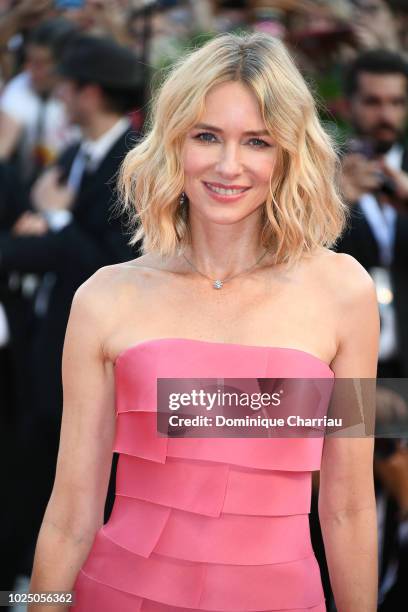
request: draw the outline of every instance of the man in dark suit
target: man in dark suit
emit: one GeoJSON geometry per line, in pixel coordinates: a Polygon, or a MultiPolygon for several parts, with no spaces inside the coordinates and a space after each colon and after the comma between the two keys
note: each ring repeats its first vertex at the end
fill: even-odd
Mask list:
{"type": "MultiPolygon", "coordinates": [[[[350,206],[351,216],[349,226],[335,247],[338,252],[345,252],[355,257],[372,276],[377,288],[381,321],[378,373],[379,378],[404,378],[408,376],[408,280],[406,264],[408,260],[408,146],[404,139],[404,132],[408,115],[408,63],[397,54],[382,50],[373,50],[358,57],[350,66],[346,74],[345,86],[349,115],[354,131],[342,160],[340,183],[343,196],[350,206]]],[[[407,597],[407,587],[402,570],[407,562],[408,544],[403,534],[405,523],[408,519],[408,455],[401,447],[398,439],[377,439],[375,446],[375,464],[380,556],[380,574],[379,611],[396,610],[397,601],[407,597]]],[[[385,399],[391,404],[395,399],[384,387],[377,397],[377,406],[385,399]]]]}
{"type": "Polygon", "coordinates": [[[408,204],[408,148],[404,140],[404,131],[408,113],[408,65],[399,55],[388,51],[377,50],[366,53],[357,58],[346,73],[345,87],[350,117],[355,133],[342,160],[341,187],[344,197],[351,207],[351,223],[336,247],[337,251],[351,253],[373,276],[380,290],[388,283],[393,299],[386,303],[379,303],[382,322],[378,375],[390,377],[408,376],[408,326],[406,314],[408,306],[408,289],[404,267],[408,250],[408,226],[407,222],[408,204]]]}
{"type": "MultiPolygon", "coordinates": [[[[6,271],[0,271],[0,361],[2,365],[0,369],[0,422],[4,418],[6,410],[16,410],[17,397],[19,397],[18,390],[7,372],[12,365],[19,367],[18,360],[18,339],[21,339],[21,331],[25,320],[29,318],[29,308],[24,299],[20,282],[6,271]],[[8,407],[6,402],[2,403],[3,395],[2,390],[9,389],[4,393],[13,395],[12,408],[8,407]]],[[[29,206],[27,195],[18,179],[18,175],[12,165],[1,161],[0,166],[0,232],[9,232],[19,217],[29,206]]],[[[15,414],[9,414],[9,419],[15,420],[15,414]]]]}
{"type": "MultiPolygon", "coordinates": [[[[0,231],[0,272],[36,273],[43,275],[35,300],[35,327],[31,344],[27,348],[30,358],[31,374],[28,382],[31,395],[29,410],[31,429],[23,448],[15,449],[19,472],[16,479],[19,491],[20,506],[24,513],[15,523],[21,540],[22,530],[26,535],[25,540],[35,541],[54,479],[62,406],[61,363],[64,336],[72,300],[75,290],[100,267],[135,258],[139,254],[137,249],[130,248],[120,220],[112,212],[114,180],[122,160],[139,136],[131,131],[127,113],[140,105],[142,92],[141,69],[133,53],[108,39],[80,35],[66,53],[60,67],[61,76],[60,93],[72,121],[80,126],[83,136],[81,142],[66,151],[55,166],[43,174],[34,186],[31,194],[34,210],[23,213],[13,226],[13,233],[0,231]]],[[[30,570],[32,558],[31,550],[27,564],[30,570]]]]}
{"type": "MultiPolygon", "coordinates": [[[[1,492],[0,515],[0,550],[6,550],[11,523],[14,515],[14,500],[12,494],[13,474],[10,468],[10,458],[14,456],[18,442],[17,431],[23,427],[24,395],[23,395],[27,362],[24,356],[23,343],[27,336],[31,319],[30,300],[24,295],[20,278],[0,271],[0,488],[1,492]]],[[[3,162],[0,166],[0,231],[10,231],[17,219],[28,206],[26,194],[19,183],[18,176],[11,165],[3,162]]],[[[13,563],[10,557],[14,551],[10,550],[8,561],[1,569],[0,583],[3,589],[11,590],[13,586],[13,573],[8,570],[13,563]]]]}

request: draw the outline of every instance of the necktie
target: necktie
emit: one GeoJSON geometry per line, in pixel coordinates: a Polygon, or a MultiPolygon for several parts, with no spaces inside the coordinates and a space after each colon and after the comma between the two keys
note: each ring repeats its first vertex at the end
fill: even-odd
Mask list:
{"type": "Polygon", "coordinates": [[[84,146],[81,146],[72,164],[69,175],[68,174],[67,184],[74,192],[78,194],[83,176],[89,165],[91,160],[91,156],[89,152],[84,146]]]}

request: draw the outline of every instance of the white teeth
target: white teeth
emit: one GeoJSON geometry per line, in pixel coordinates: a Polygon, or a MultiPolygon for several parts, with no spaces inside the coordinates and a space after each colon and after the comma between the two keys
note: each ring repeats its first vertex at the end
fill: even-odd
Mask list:
{"type": "Polygon", "coordinates": [[[236,195],[246,190],[246,188],[240,189],[225,189],[217,187],[214,186],[207,183],[206,182],[206,186],[211,190],[222,195],[236,195]]]}

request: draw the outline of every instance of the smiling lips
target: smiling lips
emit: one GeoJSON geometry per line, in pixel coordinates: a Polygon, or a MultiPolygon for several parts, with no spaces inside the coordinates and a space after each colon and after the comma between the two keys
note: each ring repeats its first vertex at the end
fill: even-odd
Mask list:
{"type": "Polygon", "coordinates": [[[242,186],[236,185],[230,185],[226,186],[219,183],[212,183],[204,182],[204,186],[212,192],[218,194],[222,196],[236,196],[243,193],[249,189],[249,187],[242,186]]]}

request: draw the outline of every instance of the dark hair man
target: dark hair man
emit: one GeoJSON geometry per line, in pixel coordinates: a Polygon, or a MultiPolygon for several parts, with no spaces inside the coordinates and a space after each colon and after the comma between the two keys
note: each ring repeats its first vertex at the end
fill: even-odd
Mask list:
{"type": "Polygon", "coordinates": [[[138,137],[131,129],[128,112],[140,106],[142,87],[140,65],[131,51],[108,39],[80,35],[69,47],[59,67],[61,78],[59,89],[71,121],[80,126],[83,136],[82,140],[65,151],[56,164],[42,175],[33,186],[31,197],[34,209],[23,213],[13,225],[12,232],[0,232],[0,272],[35,273],[43,276],[35,299],[33,332],[25,347],[30,363],[27,403],[27,428],[24,448],[16,449],[14,463],[18,472],[14,479],[17,485],[15,531],[10,532],[10,548],[15,552],[16,548],[34,544],[53,482],[58,446],[62,406],[61,361],[65,331],[74,291],[100,267],[134,258],[138,253],[129,249],[120,220],[111,212],[113,181],[123,157],[138,137]]]}
{"type": "MultiPolygon", "coordinates": [[[[351,224],[336,247],[336,251],[350,253],[368,270],[376,283],[381,321],[378,373],[378,378],[396,378],[408,376],[408,277],[406,272],[408,257],[408,149],[405,132],[408,110],[408,63],[396,53],[379,49],[367,52],[356,58],[346,73],[345,84],[349,117],[354,132],[342,161],[341,186],[344,197],[351,207],[351,224]]],[[[408,455],[398,439],[377,439],[375,446],[375,465],[378,524],[379,528],[380,570],[379,611],[386,612],[397,609],[400,602],[407,598],[407,585],[404,576],[408,559],[408,546],[403,532],[408,521],[408,455]]],[[[401,398],[385,387],[380,387],[377,394],[377,415],[392,409],[401,409],[401,398]]]]}
{"type": "Polygon", "coordinates": [[[45,21],[35,28],[29,36],[25,50],[25,66],[23,71],[14,77],[5,85],[0,98],[0,159],[12,162],[16,164],[21,180],[30,185],[44,168],[55,160],[65,147],[79,137],[79,131],[69,126],[63,104],[55,95],[54,90],[57,79],[56,67],[66,46],[77,31],[69,21],[62,19],[51,19],[45,21]]]}
{"type": "Polygon", "coordinates": [[[345,80],[349,117],[354,133],[348,144],[348,149],[343,158],[341,180],[343,195],[352,207],[351,226],[337,246],[337,250],[350,253],[374,276],[378,289],[382,322],[378,376],[408,376],[408,327],[406,316],[408,304],[408,286],[405,272],[401,269],[407,257],[408,167],[408,150],[404,138],[408,109],[408,64],[398,55],[389,51],[375,50],[359,56],[349,68],[345,80]]]}

